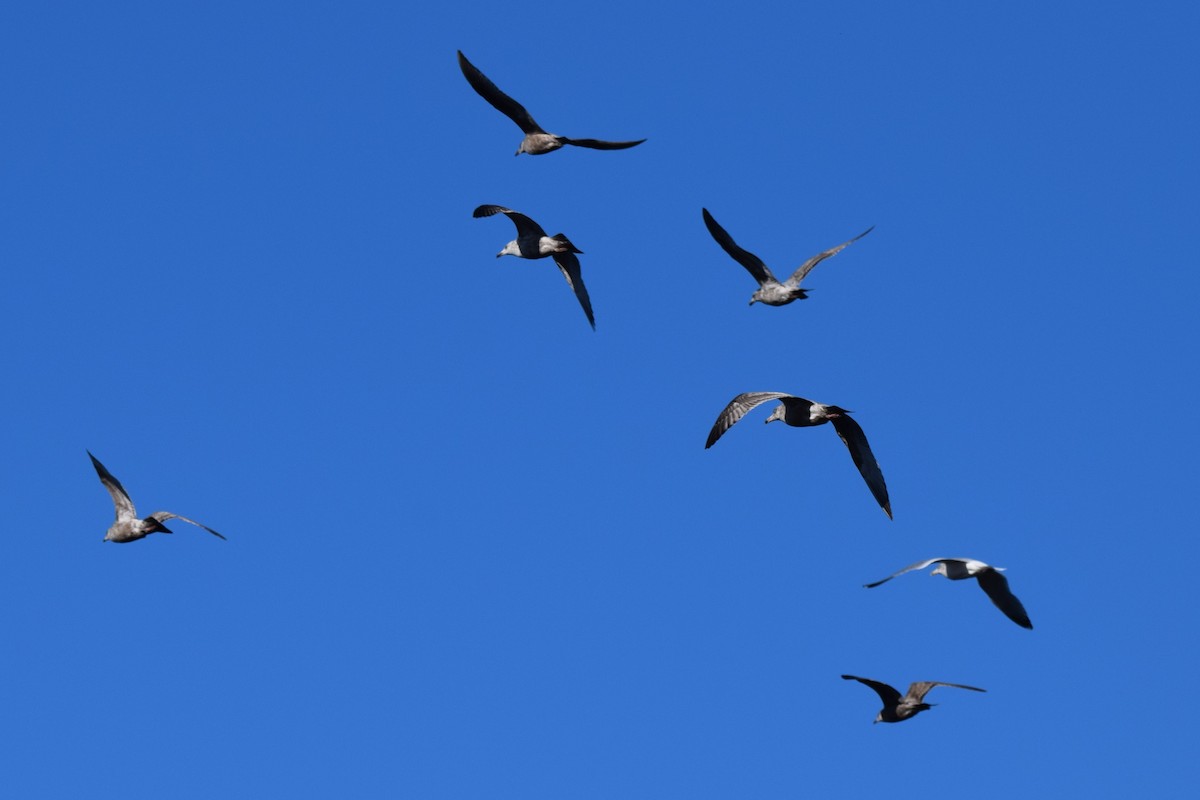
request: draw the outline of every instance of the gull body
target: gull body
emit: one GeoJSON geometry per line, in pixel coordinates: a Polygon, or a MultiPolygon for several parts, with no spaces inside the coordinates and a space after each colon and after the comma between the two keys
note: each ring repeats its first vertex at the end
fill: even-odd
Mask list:
{"type": "Polygon", "coordinates": [[[179,519],[199,527],[224,540],[226,537],[205,525],[180,515],[164,511],[158,511],[144,518],[139,518],[133,503],[121,484],[104,466],[97,458],[88,451],[89,456],[102,484],[110,494],[115,506],[115,520],[106,533],[104,541],[124,543],[141,539],[153,533],[173,533],[163,523],[170,519],[179,519]]]}
{"type": "Polygon", "coordinates": [[[784,421],[786,425],[794,427],[812,427],[830,422],[850,453],[852,459],[876,500],[888,517],[893,518],[890,502],[884,478],[862,429],[849,415],[849,411],[838,406],[820,403],[778,392],[750,392],[737,395],[719,415],[710,432],[705,447],[710,448],[731,427],[751,410],[764,403],[774,400],[781,401],[764,422],[784,421]]]}
{"type": "Polygon", "coordinates": [[[605,150],[626,149],[642,143],[645,139],[629,141],[608,141],[593,139],[575,139],[549,133],[542,129],[523,106],[498,88],[458,50],[459,67],[474,90],[488,102],[518,125],[525,134],[515,154],[527,153],[533,155],[549,153],[566,145],[605,150]]]}
{"type": "Polygon", "coordinates": [[[944,686],[982,692],[987,690],[975,687],[950,683],[929,681],[913,682],[903,698],[895,688],[885,683],[852,675],[841,675],[844,680],[856,680],[873,689],[880,697],[884,705],[875,719],[875,723],[884,722],[888,723],[904,721],[921,712],[930,709],[933,704],[928,704],[922,701],[930,690],[938,686],[944,686]]]}
{"type": "Polygon", "coordinates": [[[730,235],[721,227],[706,209],[702,209],[702,215],[709,232],[717,242],[731,257],[745,268],[759,284],[759,288],[753,293],[749,305],[759,302],[774,306],[783,306],[799,299],[807,299],[807,291],[800,286],[801,282],[814,267],[822,261],[835,255],[849,245],[871,232],[874,226],[848,241],[817,254],[806,261],[784,282],[778,281],[764,262],[756,256],[737,245],[730,235]]]}
{"type": "Polygon", "coordinates": [[[929,574],[943,576],[950,580],[963,580],[974,578],[996,607],[1015,623],[1027,629],[1033,629],[1032,624],[1021,602],[1010,590],[1007,579],[1001,572],[1006,568],[993,566],[979,560],[959,558],[934,558],[912,564],[882,580],[867,584],[865,588],[873,588],[907,572],[925,569],[934,564],[938,565],[929,574]]]}
{"type": "Polygon", "coordinates": [[[575,254],[582,254],[581,250],[577,249],[563,233],[548,237],[542,227],[526,215],[498,205],[481,205],[474,210],[473,217],[480,218],[501,213],[513,221],[517,229],[517,238],[507,243],[497,256],[511,255],[527,259],[536,259],[552,257],[566,281],[575,294],[593,330],[595,329],[595,322],[589,296],[583,281],[579,261],[575,254]]]}

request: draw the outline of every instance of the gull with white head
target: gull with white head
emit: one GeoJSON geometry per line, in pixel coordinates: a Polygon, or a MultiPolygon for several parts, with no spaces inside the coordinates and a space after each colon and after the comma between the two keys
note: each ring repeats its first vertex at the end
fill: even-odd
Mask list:
{"type": "Polygon", "coordinates": [[[835,430],[848,449],[855,464],[879,505],[891,519],[892,513],[886,483],[861,427],[849,415],[849,411],[838,406],[824,404],[778,392],[750,392],[737,395],[719,415],[709,434],[705,447],[709,448],[731,427],[751,410],[764,403],[774,400],[782,401],[764,422],[768,423],[779,420],[792,427],[810,427],[832,422],[835,430]]]}
{"type": "Polygon", "coordinates": [[[581,253],[562,232],[548,237],[540,225],[525,215],[510,209],[496,205],[481,205],[474,210],[473,217],[480,218],[500,213],[509,217],[517,227],[517,238],[507,244],[496,256],[512,255],[528,259],[538,259],[551,256],[576,296],[593,330],[595,329],[595,321],[589,297],[582,278],[579,261],[575,254],[581,253]]]}
{"type": "Polygon", "coordinates": [[[1006,577],[1001,573],[1005,568],[992,566],[974,559],[954,558],[935,558],[912,564],[884,579],[865,585],[866,588],[873,588],[907,572],[924,569],[933,564],[938,564],[930,575],[941,575],[953,581],[975,578],[981,588],[994,604],[999,609],[1011,620],[1020,626],[1029,629],[1034,628],[1021,602],[1010,590],[1006,577]]]}

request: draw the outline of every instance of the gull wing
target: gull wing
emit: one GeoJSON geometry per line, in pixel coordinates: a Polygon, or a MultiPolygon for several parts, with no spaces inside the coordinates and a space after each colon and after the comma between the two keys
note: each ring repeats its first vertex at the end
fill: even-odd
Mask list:
{"type": "Polygon", "coordinates": [[[86,450],[102,483],[111,496],[115,506],[116,522],[137,518],[135,507],[131,499],[121,484],[90,451],[86,450]]]}
{"type": "Polygon", "coordinates": [[[790,288],[797,288],[806,275],[820,262],[835,255],[846,247],[860,239],[872,231],[874,226],[864,232],[837,246],[822,252],[810,258],[801,265],[784,284],[790,288]]]}
{"type": "Polygon", "coordinates": [[[959,688],[981,692],[986,692],[987,690],[981,688],[950,683],[925,681],[923,682],[913,682],[910,686],[907,693],[903,699],[904,704],[918,704],[922,703],[924,698],[931,689],[940,686],[959,688]]]}
{"type": "Polygon", "coordinates": [[[710,233],[717,242],[732,258],[743,266],[760,285],[776,280],[770,270],[761,259],[738,246],[727,232],[713,218],[706,208],[702,208],[702,214],[706,225],[710,233]]]}
{"type": "Polygon", "coordinates": [[[1000,572],[993,568],[988,568],[978,573],[976,577],[980,586],[996,607],[1000,609],[1010,620],[1023,627],[1029,629],[1034,628],[1021,602],[1011,593],[1006,577],[1000,572]]]}
{"type": "Polygon", "coordinates": [[[751,392],[737,395],[719,415],[710,432],[704,449],[709,448],[731,427],[750,411],[762,404],[771,400],[792,397],[786,393],[772,392],[751,392]]]}
{"type": "Polygon", "coordinates": [[[481,218],[500,213],[504,214],[512,220],[516,226],[519,238],[535,237],[540,238],[546,235],[544,229],[537,223],[525,215],[510,209],[496,205],[481,205],[474,210],[473,218],[481,218]]]}
{"type": "Polygon", "coordinates": [[[214,530],[198,522],[180,515],[164,511],[157,511],[149,516],[159,522],[160,524],[170,519],[178,519],[199,527],[225,541],[226,537],[214,530]]]}
{"type": "Polygon", "coordinates": [[[837,433],[849,450],[854,462],[878,503],[891,520],[892,514],[889,497],[883,475],[872,452],[862,429],[848,414],[843,413],[830,419],[837,433]]]}
{"type": "Polygon", "coordinates": [[[885,578],[875,582],[864,585],[865,588],[873,588],[882,584],[898,576],[911,571],[924,569],[935,563],[946,561],[955,560],[957,559],[934,558],[912,564],[900,570],[885,578]]]}
{"type": "Polygon", "coordinates": [[[647,140],[645,139],[630,141],[609,141],[594,139],[579,139],[563,137],[558,137],[558,139],[561,143],[595,149],[608,150],[626,149],[642,143],[647,140]]]}
{"type": "Polygon", "coordinates": [[[522,105],[499,89],[462,54],[461,49],[458,53],[459,66],[466,79],[475,91],[495,108],[508,117],[521,128],[524,133],[545,133],[522,105]]]}
{"type": "Polygon", "coordinates": [[[893,687],[885,683],[869,679],[856,676],[843,674],[841,677],[847,680],[855,680],[871,688],[878,694],[882,701],[885,708],[895,707],[900,702],[901,697],[898,691],[893,687]]]}
{"type": "Polygon", "coordinates": [[[595,329],[595,322],[590,300],[582,278],[579,260],[573,252],[554,253],[553,258],[567,282],[574,292],[593,330],[595,329]]]}

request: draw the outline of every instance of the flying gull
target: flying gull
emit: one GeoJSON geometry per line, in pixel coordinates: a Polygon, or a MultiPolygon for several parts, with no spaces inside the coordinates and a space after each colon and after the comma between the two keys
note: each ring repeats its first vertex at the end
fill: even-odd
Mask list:
{"type": "Polygon", "coordinates": [[[744,267],[760,285],[752,295],[750,305],[759,302],[774,306],[786,305],[798,299],[806,299],[807,293],[799,284],[815,266],[824,260],[833,256],[849,245],[871,232],[874,226],[842,244],[817,254],[806,261],[784,282],[779,282],[763,261],[753,254],[739,247],[728,233],[720,226],[706,209],[702,209],[704,221],[711,235],[730,256],[744,267]]]}
{"type": "Polygon", "coordinates": [[[772,400],[782,401],[764,422],[780,420],[793,427],[809,427],[831,422],[840,438],[847,447],[854,462],[875,498],[888,517],[892,519],[892,511],[884,478],[861,427],[849,415],[849,411],[838,406],[823,404],[778,392],[749,392],[736,396],[720,414],[710,432],[705,447],[709,448],[731,427],[750,411],[759,405],[772,400]]]}
{"type": "Polygon", "coordinates": [[[962,580],[975,577],[979,585],[996,607],[1015,623],[1027,629],[1033,629],[1032,624],[1021,602],[1010,591],[1006,577],[1000,573],[1006,568],[992,566],[974,559],[947,558],[934,558],[913,564],[879,581],[864,585],[868,588],[876,587],[893,578],[911,571],[924,569],[932,564],[938,564],[930,575],[942,575],[951,580],[962,580]]]}
{"type": "Polygon", "coordinates": [[[856,680],[873,689],[880,697],[884,705],[875,719],[874,723],[883,722],[893,723],[903,721],[935,705],[924,703],[923,699],[930,690],[938,686],[945,686],[981,692],[986,692],[985,689],[958,684],[930,681],[913,682],[903,698],[896,689],[889,685],[878,681],[851,675],[841,675],[844,680],[856,680]]]}
{"type": "Polygon", "coordinates": [[[595,322],[589,297],[581,275],[580,263],[575,254],[582,253],[561,233],[548,237],[538,223],[521,213],[496,205],[481,205],[474,210],[473,217],[480,218],[500,213],[507,215],[517,226],[517,238],[506,245],[496,256],[513,255],[521,258],[536,259],[552,256],[567,282],[574,292],[591,326],[595,330],[595,322]]]}
{"type": "Polygon", "coordinates": [[[89,456],[102,483],[112,497],[116,512],[115,521],[108,530],[104,540],[122,543],[134,541],[153,533],[173,533],[163,523],[170,519],[179,519],[197,526],[224,540],[223,535],[194,520],[166,511],[157,511],[142,520],[138,518],[133,502],[121,484],[104,466],[97,458],[88,451],[89,456]]]}
{"type": "Polygon", "coordinates": [[[527,153],[534,155],[548,153],[567,145],[571,145],[604,150],[626,149],[642,143],[645,139],[615,142],[592,139],[574,139],[549,133],[542,129],[523,106],[498,88],[458,50],[458,59],[461,70],[473,89],[495,108],[507,116],[526,134],[515,154],[527,153]]]}

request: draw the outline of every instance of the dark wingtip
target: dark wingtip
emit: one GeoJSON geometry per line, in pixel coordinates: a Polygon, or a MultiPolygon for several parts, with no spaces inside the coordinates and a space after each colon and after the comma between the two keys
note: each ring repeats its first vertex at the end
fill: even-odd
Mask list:
{"type": "Polygon", "coordinates": [[[167,528],[163,523],[152,516],[148,516],[141,521],[152,525],[151,529],[146,533],[173,533],[173,531],[167,528]]]}

